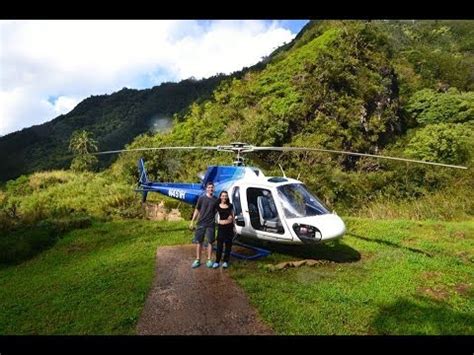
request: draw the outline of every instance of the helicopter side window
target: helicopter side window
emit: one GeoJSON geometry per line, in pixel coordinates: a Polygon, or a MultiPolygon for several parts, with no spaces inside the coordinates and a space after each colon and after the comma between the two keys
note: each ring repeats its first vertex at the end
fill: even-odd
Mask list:
{"type": "Polygon", "coordinates": [[[240,197],[240,187],[236,186],[238,187],[234,187],[232,195],[232,202],[234,209],[235,217],[235,221],[238,227],[239,226],[245,226],[244,218],[243,218],[241,202],[240,197]]]}
{"type": "Polygon", "coordinates": [[[232,203],[234,207],[234,212],[236,216],[242,214],[242,210],[240,196],[240,189],[239,187],[235,187],[232,194],[232,203]]]}
{"type": "Polygon", "coordinates": [[[247,199],[251,224],[254,229],[283,234],[284,230],[279,217],[272,194],[269,190],[254,188],[247,188],[247,199]]]}

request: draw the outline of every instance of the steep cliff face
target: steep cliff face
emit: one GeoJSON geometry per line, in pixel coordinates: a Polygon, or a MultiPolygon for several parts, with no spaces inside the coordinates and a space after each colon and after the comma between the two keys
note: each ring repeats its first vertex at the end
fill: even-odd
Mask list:
{"type": "MultiPolygon", "coordinates": [[[[248,73],[241,78],[226,82],[217,89],[211,99],[200,105],[194,105],[169,134],[157,135],[153,143],[145,139],[137,141],[135,145],[156,144],[213,145],[237,140],[259,145],[279,146],[284,144],[320,147],[374,153],[403,133],[405,126],[400,110],[398,77],[392,61],[393,55],[386,35],[377,28],[367,23],[359,22],[339,22],[335,21],[311,27],[287,51],[278,52],[261,71],[248,73]]],[[[344,158],[343,164],[350,168],[356,161],[352,158],[344,158]]]]}

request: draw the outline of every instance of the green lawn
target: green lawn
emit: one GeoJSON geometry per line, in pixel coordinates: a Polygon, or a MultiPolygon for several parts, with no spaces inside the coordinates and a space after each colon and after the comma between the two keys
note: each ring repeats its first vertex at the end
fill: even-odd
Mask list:
{"type": "MultiPolygon", "coordinates": [[[[234,263],[228,271],[245,290],[265,321],[279,334],[474,334],[473,262],[474,258],[474,222],[448,222],[376,221],[362,219],[346,218],[348,233],[342,241],[313,247],[292,247],[274,246],[272,255],[262,260],[234,263]],[[330,262],[311,267],[307,266],[279,271],[268,271],[264,265],[305,258],[323,259],[330,262]]],[[[52,247],[20,265],[0,268],[0,334],[133,334],[154,275],[155,254],[157,246],[189,243],[192,238],[185,222],[160,222],[128,220],[94,224],[90,227],[69,232],[52,247]]]]}
{"type": "Polygon", "coordinates": [[[11,266],[0,269],[0,334],[133,334],[154,275],[155,255],[157,246],[189,243],[191,239],[186,223],[157,222],[147,221],[115,221],[117,222],[98,223],[87,229],[74,230],[68,233],[50,249],[41,253],[36,257],[17,266],[11,266]]]}
{"type": "Polygon", "coordinates": [[[350,218],[346,218],[348,233],[341,242],[312,247],[278,247],[269,258],[255,262],[240,263],[232,268],[232,275],[245,290],[265,321],[271,325],[278,334],[315,334],[319,335],[346,334],[410,335],[421,334],[474,334],[474,295],[472,282],[474,278],[474,222],[449,222],[378,221],[350,218]],[[264,265],[306,258],[324,259],[332,262],[315,266],[305,266],[270,272],[264,265]]]}

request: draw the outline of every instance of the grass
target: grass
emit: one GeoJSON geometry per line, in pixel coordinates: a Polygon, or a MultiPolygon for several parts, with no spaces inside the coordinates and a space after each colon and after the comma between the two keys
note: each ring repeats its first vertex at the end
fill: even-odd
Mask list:
{"type": "Polygon", "coordinates": [[[248,294],[252,304],[256,306],[264,320],[270,324],[278,334],[357,335],[365,334],[378,335],[448,335],[474,335],[474,301],[472,289],[474,252],[474,222],[448,222],[376,221],[365,219],[347,218],[349,232],[341,242],[306,248],[275,246],[271,257],[260,261],[235,264],[231,274],[248,294]],[[312,267],[306,266],[278,271],[270,271],[263,266],[284,261],[305,259],[306,258],[323,259],[331,262],[312,267]]]}
{"type": "Polygon", "coordinates": [[[385,196],[365,204],[352,212],[360,217],[369,217],[373,219],[405,219],[418,220],[435,219],[449,221],[460,221],[470,219],[474,213],[474,193],[473,178],[465,180],[461,179],[448,188],[437,191],[416,199],[409,200],[396,198],[385,196]]]}
{"type": "MultiPolygon", "coordinates": [[[[244,289],[264,320],[279,334],[289,335],[296,334],[326,335],[331,334],[450,335],[472,335],[474,331],[473,263],[474,259],[474,221],[444,222],[431,221],[419,222],[404,220],[380,221],[346,217],[348,233],[342,241],[310,247],[274,245],[270,256],[262,260],[234,263],[228,271],[244,289]],[[305,266],[278,271],[269,271],[264,265],[309,258],[328,261],[314,266],[305,266]]],[[[0,267],[0,334],[92,334],[96,335],[133,334],[154,276],[155,254],[157,246],[189,243],[191,238],[186,222],[160,222],[130,220],[101,223],[95,222],[89,227],[68,232],[48,250],[19,265],[0,267]]]]}
{"type": "Polygon", "coordinates": [[[7,265],[18,264],[33,257],[55,244],[58,239],[63,235],[72,230],[88,227],[92,224],[92,219],[86,216],[81,217],[76,216],[67,218],[44,220],[40,222],[32,224],[19,224],[14,228],[3,230],[0,229],[0,265],[4,264],[7,265]]]}
{"type": "Polygon", "coordinates": [[[186,223],[178,223],[142,221],[116,221],[104,223],[94,223],[90,228],[77,230],[68,233],[51,248],[32,259],[19,265],[0,268],[0,334],[66,334],[71,335],[94,334],[106,335],[111,334],[134,334],[136,324],[154,275],[155,253],[158,245],[184,244],[190,242],[190,234],[186,227],[186,223]]]}

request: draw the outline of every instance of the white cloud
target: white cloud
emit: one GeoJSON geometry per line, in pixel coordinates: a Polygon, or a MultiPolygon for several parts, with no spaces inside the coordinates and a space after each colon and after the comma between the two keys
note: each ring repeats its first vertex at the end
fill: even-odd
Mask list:
{"type": "Polygon", "coordinates": [[[0,134],[12,132],[30,126],[39,124],[68,112],[74,108],[83,98],[78,98],[62,96],[51,102],[40,96],[34,91],[29,90],[26,88],[16,88],[16,89],[5,91],[0,91],[0,134]]]}
{"type": "Polygon", "coordinates": [[[64,114],[72,110],[81,100],[71,97],[62,96],[60,97],[59,97],[55,100],[53,108],[56,115],[64,114]]]}
{"type": "Polygon", "coordinates": [[[164,81],[177,81],[193,76],[199,79],[221,73],[230,73],[256,63],[274,49],[293,38],[295,34],[281,27],[281,21],[150,21],[84,21],[80,20],[56,21],[0,21],[0,135],[33,125],[43,123],[71,110],[74,106],[88,96],[109,93],[119,90],[123,87],[138,88],[150,87],[164,81]]]}

